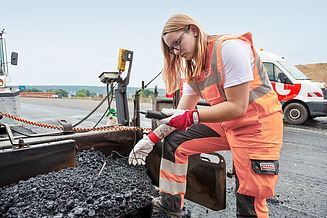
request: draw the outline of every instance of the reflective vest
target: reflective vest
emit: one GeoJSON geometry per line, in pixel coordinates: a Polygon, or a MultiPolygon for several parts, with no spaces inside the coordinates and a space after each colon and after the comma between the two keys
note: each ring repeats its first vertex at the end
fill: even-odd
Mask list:
{"type": "Polygon", "coordinates": [[[250,81],[249,105],[246,113],[244,116],[228,121],[222,122],[222,126],[233,131],[234,136],[235,135],[241,134],[248,130],[241,128],[247,126],[250,128],[260,128],[260,123],[259,119],[270,115],[274,113],[282,113],[281,105],[278,101],[277,95],[274,91],[270,82],[268,76],[258,55],[253,46],[252,37],[252,33],[247,33],[237,36],[225,36],[219,39],[215,38],[208,41],[208,51],[209,57],[207,58],[206,69],[202,71],[200,75],[190,82],[190,85],[196,93],[206,100],[211,106],[215,105],[227,100],[224,89],[223,72],[221,57],[221,46],[224,41],[232,39],[240,39],[250,44],[255,60],[255,64],[253,72],[254,80],[250,81]]]}

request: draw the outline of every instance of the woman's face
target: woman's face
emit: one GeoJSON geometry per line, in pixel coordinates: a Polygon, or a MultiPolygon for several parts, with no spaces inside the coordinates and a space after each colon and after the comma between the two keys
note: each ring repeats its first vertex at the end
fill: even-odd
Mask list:
{"type": "Polygon", "coordinates": [[[179,31],[168,33],[163,36],[163,39],[166,44],[170,49],[170,50],[173,54],[178,55],[186,59],[186,60],[190,60],[194,58],[195,56],[196,38],[198,37],[197,32],[194,27],[195,26],[191,26],[186,32],[185,29],[179,31]]]}

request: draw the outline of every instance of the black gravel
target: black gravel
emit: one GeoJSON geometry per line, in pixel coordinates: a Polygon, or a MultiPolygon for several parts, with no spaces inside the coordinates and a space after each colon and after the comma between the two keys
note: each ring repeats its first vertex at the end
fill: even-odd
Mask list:
{"type": "Polygon", "coordinates": [[[151,203],[151,197],[148,195],[156,195],[158,194],[147,175],[145,167],[136,167],[128,165],[127,160],[123,158],[114,159],[110,157],[106,158],[101,152],[92,149],[77,153],[77,168],[72,167],[58,171],[36,176],[25,181],[21,181],[17,184],[13,184],[0,188],[0,217],[123,217],[139,208],[147,208],[151,203]],[[100,177],[98,175],[106,159],[107,163],[100,177]]]}

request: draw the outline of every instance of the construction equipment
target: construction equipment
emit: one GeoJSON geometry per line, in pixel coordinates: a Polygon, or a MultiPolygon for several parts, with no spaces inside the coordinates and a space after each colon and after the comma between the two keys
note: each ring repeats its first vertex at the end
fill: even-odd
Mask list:
{"type": "MultiPolygon", "coordinates": [[[[123,156],[128,156],[136,142],[142,137],[143,130],[135,121],[132,128],[129,118],[128,106],[126,90],[129,83],[133,58],[133,52],[125,49],[120,49],[119,53],[118,68],[118,72],[102,72],[99,77],[101,82],[107,85],[108,90],[108,109],[110,110],[111,99],[115,98],[116,102],[116,109],[119,127],[103,131],[98,131],[82,132],[72,131],[73,127],[62,119],[63,131],[54,135],[40,135],[36,134],[33,138],[27,137],[21,137],[23,146],[12,145],[9,140],[0,140],[0,160],[0,174],[5,176],[9,168],[13,176],[8,180],[0,180],[0,186],[18,182],[21,179],[26,179],[34,176],[39,173],[45,173],[54,170],[59,170],[67,167],[76,165],[76,152],[92,148],[99,150],[107,156],[112,155],[118,157],[120,155],[113,155],[114,151],[123,156]],[[127,76],[123,79],[122,74],[126,67],[126,62],[129,62],[127,76]],[[38,165],[35,163],[43,163],[45,160],[55,164],[51,166],[42,164],[38,165]],[[19,162],[14,158],[17,153],[21,157],[19,162]],[[65,156],[65,162],[62,161],[62,156],[65,156]],[[36,155],[41,152],[45,155],[36,155]],[[7,158],[1,157],[4,153],[7,158]],[[15,165],[16,168],[8,167],[15,165]],[[24,169],[24,174],[20,169],[24,169]]],[[[187,191],[186,198],[197,203],[214,210],[220,210],[226,208],[226,167],[224,157],[217,153],[213,154],[207,154],[207,158],[202,155],[193,155],[189,157],[189,164],[187,180],[187,191]],[[210,157],[216,160],[212,162],[210,157]]],[[[158,185],[162,147],[162,142],[158,142],[147,158],[148,173],[154,184],[158,185]]],[[[171,99],[159,99],[156,91],[153,102],[153,110],[144,111],[139,111],[139,107],[134,107],[136,116],[143,114],[148,118],[158,119],[166,117],[160,112],[163,107],[170,108],[177,104],[175,99],[174,103],[171,99]]],[[[140,101],[135,101],[134,104],[139,105],[140,101]]],[[[139,116],[134,119],[139,121],[139,116]]],[[[156,127],[153,123],[152,130],[156,127]]],[[[1,123],[6,123],[2,119],[1,123]]]]}
{"type": "Polygon", "coordinates": [[[124,126],[129,126],[129,115],[127,99],[127,93],[126,93],[130,78],[132,64],[133,58],[133,51],[131,51],[124,49],[120,49],[119,54],[118,63],[118,67],[116,68],[120,71],[118,72],[103,72],[99,77],[102,83],[110,84],[111,95],[112,94],[113,96],[113,84],[115,81],[118,85],[118,87],[119,88],[115,89],[115,96],[116,102],[118,123],[124,126]],[[125,72],[125,67],[127,60],[129,62],[129,66],[128,68],[127,75],[124,80],[121,76],[123,72],[124,70],[125,72]]]}

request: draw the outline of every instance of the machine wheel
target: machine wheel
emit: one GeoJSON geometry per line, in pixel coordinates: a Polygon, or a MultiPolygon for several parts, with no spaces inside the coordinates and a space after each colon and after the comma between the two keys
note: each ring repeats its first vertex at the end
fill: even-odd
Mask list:
{"type": "Polygon", "coordinates": [[[303,104],[299,103],[291,103],[285,107],[284,112],[284,118],[288,124],[301,124],[304,122],[308,119],[308,111],[306,107],[303,104]]]}

